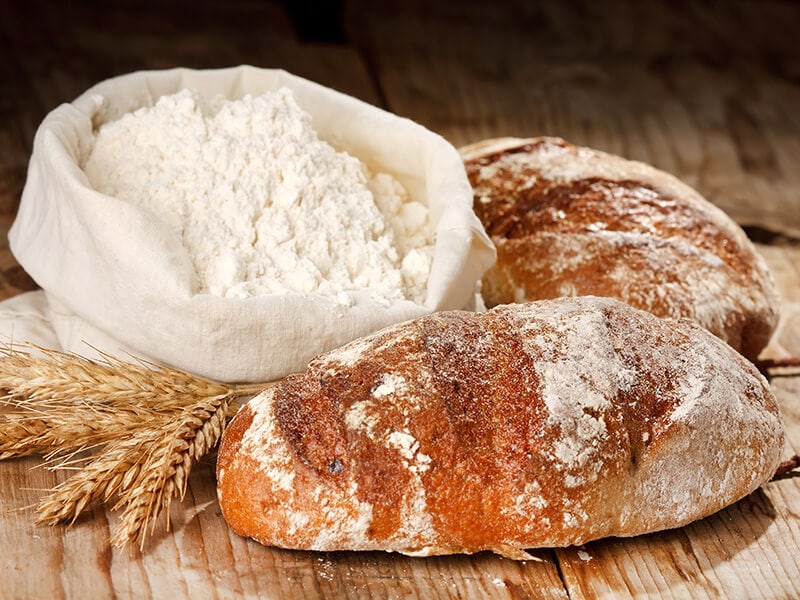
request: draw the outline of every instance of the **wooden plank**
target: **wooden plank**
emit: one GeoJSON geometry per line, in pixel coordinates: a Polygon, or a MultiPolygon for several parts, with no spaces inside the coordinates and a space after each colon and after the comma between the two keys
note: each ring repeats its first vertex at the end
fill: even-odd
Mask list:
{"type": "Polygon", "coordinates": [[[773,482],[734,505],[712,516],[681,529],[629,539],[608,539],[588,544],[581,548],[571,548],[557,551],[561,568],[572,598],[635,597],[643,594],[665,598],[763,598],[790,597],[800,589],[800,560],[792,550],[800,543],[796,523],[790,515],[782,512],[787,510],[785,499],[796,496],[798,489],[796,481],[773,482]]]}
{"type": "MultiPolygon", "coordinates": [[[[781,3],[760,3],[757,14],[749,3],[735,3],[732,11],[719,2],[700,5],[696,3],[634,3],[618,1],[604,4],[543,2],[492,11],[486,4],[481,14],[457,18],[445,8],[433,9],[422,22],[408,3],[384,3],[380,13],[354,8],[349,13],[351,33],[369,55],[390,108],[425,124],[459,145],[492,136],[559,135],[571,141],[652,163],[684,179],[742,223],[760,225],[800,237],[800,186],[793,163],[800,133],[796,107],[800,104],[800,89],[792,72],[774,68],[774,56],[759,43],[775,46],[782,44],[767,34],[770,24],[782,30],[786,19],[800,20],[800,9],[781,3]],[[751,40],[754,24],[770,39],[751,40]],[[754,43],[738,44],[744,38],[754,43]]],[[[796,56],[797,50],[785,45],[786,56],[796,56]]]]}
{"type": "Polygon", "coordinates": [[[26,124],[25,131],[31,136],[44,114],[60,103],[71,100],[94,84],[106,78],[143,69],[160,69],[181,66],[193,68],[221,68],[245,63],[268,68],[282,68],[377,104],[377,97],[358,53],[349,47],[332,44],[301,43],[294,36],[293,27],[281,3],[240,0],[222,3],[193,3],[182,0],[155,7],[140,7],[136,10],[99,10],[99,3],[54,3],[32,0],[4,3],[0,28],[8,50],[7,69],[12,76],[9,83],[24,93],[24,103],[15,114],[26,124]]]}
{"type": "Polygon", "coordinates": [[[79,598],[89,589],[97,591],[97,597],[229,597],[234,596],[282,598],[309,597],[374,598],[411,597],[440,598],[507,598],[511,594],[523,597],[567,597],[549,551],[533,552],[543,560],[516,562],[485,553],[473,556],[413,558],[393,554],[340,552],[322,553],[298,552],[267,548],[237,536],[228,529],[219,511],[211,463],[202,464],[193,471],[186,501],[172,510],[172,534],[160,532],[148,540],[143,551],[133,548],[122,550],[109,547],[108,536],[117,516],[98,507],[70,528],[32,526],[32,512],[18,509],[35,503],[39,497],[37,489],[54,485],[54,474],[35,468],[35,458],[0,464],[3,490],[0,499],[0,543],[9,550],[0,560],[0,598],[54,597],[79,598]],[[35,552],[36,568],[30,563],[35,552]]]}

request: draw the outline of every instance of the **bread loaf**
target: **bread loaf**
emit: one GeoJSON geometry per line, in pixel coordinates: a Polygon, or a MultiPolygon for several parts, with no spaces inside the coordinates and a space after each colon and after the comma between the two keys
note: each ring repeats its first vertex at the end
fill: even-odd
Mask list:
{"type": "Polygon", "coordinates": [[[631,536],[680,526],[715,512],[754,490],[773,475],[783,448],[783,430],[777,405],[764,379],[749,362],[723,342],[689,320],[664,320],[609,298],[584,297],[503,306],[484,313],[442,312],[394,326],[314,359],[305,373],[288,377],[244,405],[226,430],[218,453],[218,493],[223,514],[233,531],[267,545],[310,550],[386,550],[412,555],[467,553],[488,550],[520,559],[525,548],[568,546],[607,536],[631,536]]]}
{"type": "Polygon", "coordinates": [[[611,296],[662,317],[690,317],[753,360],[767,343],[777,323],[778,297],[766,265],[742,230],[729,217],[675,177],[647,165],[586,148],[577,147],[557,138],[503,138],[482,142],[460,149],[474,190],[474,208],[497,248],[497,263],[483,278],[483,295],[487,305],[579,295],[611,296]]]}

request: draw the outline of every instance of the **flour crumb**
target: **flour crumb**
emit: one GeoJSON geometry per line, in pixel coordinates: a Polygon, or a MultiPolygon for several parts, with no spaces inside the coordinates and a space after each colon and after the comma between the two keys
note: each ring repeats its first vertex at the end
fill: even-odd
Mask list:
{"type": "Polygon", "coordinates": [[[427,206],[411,199],[401,184],[388,173],[372,173],[361,161],[319,139],[308,114],[300,108],[288,87],[232,101],[218,98],[208,101],[192,90],[183,90],[101,126],[95,133],[94,144],[82,166],[92,186],[100,192],[146,208],[171,227],[189,253],[197,279],[197,292],[230,298],[244,298],[271,294],[312,293],[329,296],[344,307],[353,304],[349,291],[367,289],[383,306],[405,299],[423,303],[433,255],[427,206]]]}

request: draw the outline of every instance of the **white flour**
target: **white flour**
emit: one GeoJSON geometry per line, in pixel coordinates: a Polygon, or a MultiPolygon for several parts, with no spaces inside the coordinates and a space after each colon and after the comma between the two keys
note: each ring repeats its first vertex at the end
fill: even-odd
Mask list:
{"type": "Polygon", "coordinates": [[[247,96],[241,100],[204,102],[195,92],[184,90],[104,125],[96,133],[94,146],[83,167],[93,187],[102,193],[131,202],[151,211],[173,228],[190,255],[200,284],[197,292],[237,298],[261,295],[312,292],[337,297],[341,303],[349,303],[346,290],[370,288],[374,298],[384,304],[406,298],[422,304],[434,250],[428,232],[428,207],[410,199],[404,188],[389,174],[371,174],[363,163],[319,139],[311,124],[311,117],[297,105],[290,90],[284,88],[258,97],[247,96]]]}

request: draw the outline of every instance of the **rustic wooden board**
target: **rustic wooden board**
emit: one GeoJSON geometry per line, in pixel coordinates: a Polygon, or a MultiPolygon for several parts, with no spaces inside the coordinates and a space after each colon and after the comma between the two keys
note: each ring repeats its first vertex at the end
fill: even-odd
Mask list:
{"type": "MultiPolygon", "coordinates": [[[[418,120],[458,144],[499,135],[554,135],[649,162],[679,175],[748,226],[777,279],[785,308],[781,328],[768,351],[771,356],[800,355],[800,175],[795,163],[800,153],[800,76],[795,38],[800,6],[791,2],[575,2],[437,3],[392,0],[376,8],[361,0],[345,3],[344,28],[352,44],[302,39],[282,3],[239,0],[223,3],[137,3],[134,10],[110,13],[101,3],[14,2],[0,3],[0,75],[6,83],[0,95],[0,299],[36,287],[10,255],[5,238],[19,199],[34,131],[46,111],[78,94],[98,80],[140,68],[226,66],[243,63],[285,68],[418,120]]],[[[266,548],[232,534],[222,519],[216,499],[211,459],[194,468],[184,503],[172,507],[172,533],[156,532],[142,551],[112,548],[107,539],[117,515],[100,507],[68,528],[35,527],[30,507],[65,475],[46,470],[36,458],[0,462],[0,598],[283,598],[306,597],[377,598],[790,598],[800,596],[800,478],[776,480],[730,508],[683,529],[631,539],[600,540],[580,548],[535,551],[536,561],[515,562],[489,554],[421,559],[378,553],[305,553],[266,548]]],[[[785,416],[790,450],[800,451],[800,377],[782,377],[772,382],[785,416]]]]}

